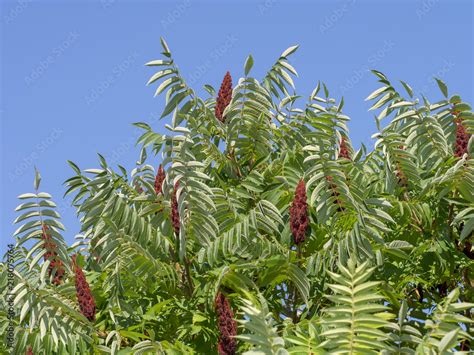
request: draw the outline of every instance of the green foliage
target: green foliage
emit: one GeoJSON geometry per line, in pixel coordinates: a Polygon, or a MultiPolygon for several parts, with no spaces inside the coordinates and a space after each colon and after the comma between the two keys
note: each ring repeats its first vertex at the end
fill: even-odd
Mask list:
{"type": "MultiPolygon", "coordinates": [[[[401,92],[383,73],[373,71],[381,86],[367,97],[375,113],[378,130],[373,151],[351,145],[343,99],[333,99],[324,83],[318,83],[306,102],[296,94],[294,77],[298,75],[288,59],[299,47],[293,46],[284,51],[261,81],[251,76],[255,58],[249,55],[243,68],[244,77],[234,81],[232,99],[224,112],[224,123],[214,116],[216,90],[210,85],[203,87],[210,96],[200,97],[183,79],[166,42],[162,40],[163,58],[146,64],[157,70],[147,84],[157,86],[156,95],[165,94],[162,118],[167,120],[165,135],[142,121],[134,124],[144,131],[137,141],[141,149],[137,164],[129,173],[123,166],[113,167],[99,154],[99,168],[83,170],[69,161],[74,175],[64,183],[82,226],[73,246],[67,246],[61,234],[64,229],[51,196],[39,191],[41,176],[35,172],[35,192],[19,195],[16,241],[13,297],[15,341],[13,351],[22,354],[29,345],[35,354],[90,354],[205,354],[218,352],[219,330],[214,303],[217,293],[225,294],[238,321],[237,352],[251,354],[399,353],[452,353],[474,349],[472,308],[474,296],[474,163],[472,159],[473,139],[462,157],[455,157],[456,125],[460,121],[470,135],[474,132],[474,116],[469,105],[448,90],[447,84],[437,79],[441,98],[432,104],[426,97],[417,98],[409,84],[401,81],[401,92]],[[295,246],[290,229],[290,207],[298,181],[305,180],[310,224],[304,242],[295,246]],[[79,252],[78,262],[85,274],[97,307],[95,322],[91,322],[81,314],[77,301],[70,256],[79,252]],[[54,284],[55,270],[46,256],[42,225],[48,226],[65,273],[60,284],[54,284]],[[161,162],[166,172],[161,194],[154,191],[155,168],[161,162]],[[179,213],[180,232],[175,234],[170,215],[179,213]],[[343,137],[349,158],[339,153],[343,137]],[[175,192],[178,208],[174,212],[171,198],[175,192]]],[[[0,264],[0,329],[5,335],[8,324],[7,282],[6,261],[0,264]]],[[[7,352],[6,335],[0,340],[0,352],[7,352]]]]}
{"type": "Polygon", "coordinates": [[[240,321],[248,332],[236,337],[251,345],[251,349],[243,353],[249,355],[254,354],[268,354],[283,355],[288,354],[284,347],[285,343],[284,339],[278,335],[277,329],[274,325],[273,317],[264,298],[261,298],[259,307],[248,300],[244,299],[241,308],[245,318],[240,321]]]}
{"type": "Polygon", "coordinates": [[[373,353],[388,348],[384,342],[388,336],[380,328],[388,326],[387,317],[390,313],[381,313],[388,308],[381,304],[382,297],[375,291],[379,282],[367,281],[372,274],[373,270],[368,268],[368,261],[356,268],[354,259],[350,259],[347,266],[339,265],[339,274],[328,271],[329,276],[337,283],[327,285],[334,294],[326,296],[335,304],[324,311],[329,315],[324,318],[324,328],[326,328],[321,335],[327,339],[322,345],[330,349],[334,349],[347,353],[373,353]]]}

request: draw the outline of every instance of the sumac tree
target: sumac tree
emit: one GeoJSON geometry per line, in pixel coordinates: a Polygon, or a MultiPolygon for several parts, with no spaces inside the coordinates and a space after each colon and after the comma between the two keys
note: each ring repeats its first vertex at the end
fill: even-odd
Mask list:
{"type": "MultiPolygon", "coordinates": [[[[113,167],[100,155],[98,168],[83,170],[71,161],[72,174],[65,184],[81,222],[82,230],[73,246],[63,240],[64,229],[51,196],[39,190],[39,174],[35,175],[35,192],[21,195],[17,218],[14,302],[15,353],[54,354],[94,353],[131,354],[153,353],[174,354],[210,354],[259,353],[263,354],[376,353],[447,353],[474,349],[472,308],[474,279],[473,249],[474,205],[473,115],[470,106],[438,79],[440,93],[433,101],[416,95],[406,82],[396,85],[380,72],[372,71],[380,85],[369,97],[378,128],[373,149],[355,148],[350,139],[343,100],[332,98],[326,85],[319,83],[306,101],[296,94],[293,79],[297,72],[287,59],[297,50],[297,45],[284,51],[261,80],[250,75],[254,60],[250,55],[245,64],[243,77],[236,79],[237,68],[230,68],[218,91],[206,84],[204,98],[186,84],[166,43],[162,39],[163,57],[146,64],[155,71],[147,84],[156,86],[156,95],[167,93],[162,115],[169,133],[161,134],[144,122],[134,124],[144,131],[136,143],[142,148],[139,161],[130,174],[123,166],[113,167]]],[[[2,334],[8,325],[6,301],[7,265],[2,263],[0,277],[2,334]]],[[[4,337],[0,350],[8,352],[4,337]]]]}

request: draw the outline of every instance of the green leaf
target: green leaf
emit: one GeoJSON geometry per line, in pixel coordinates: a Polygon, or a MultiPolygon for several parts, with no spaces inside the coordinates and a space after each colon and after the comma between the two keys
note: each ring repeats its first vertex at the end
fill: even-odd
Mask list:
{"type": "Polygon", "coordinates": [[[69,160],[67,160],[67,162],[72,168],[76,173],[76,174],[80,175],[80,170],[78,166],[73,162],[69,160]]]}
{"type": "Polygon", "coordinates": [[[249,55],[246,60],[245,64],[244,69],[245,76],[247,76],[253,66],[254,62],[252,55],[249,55]]]}
{"type": "Polygon", "coordinates": [[[132,124],[135,126],[146,130],[150,130],[151,132],[151,127],[146,123],[142,122],[136,122],[132,124]]]}
{"type": "Polygon", "coordinates": [[[460,103],[462,101],[460,96],[458,95],[453,95],[449,100],[449,102],[453,104],[460,103]]]}
{"type": "Polygon", "coordinates": [[[415,104],[414,102],[404,101],[399,101],[401,102],[397,102],[391,105],[390,108],[396,108],[410,106],[414,106],[415,104]]]}
{"type": "Polygon", "coordinates": [[[471,111],[471,106],[469,104],[462,102],[463,103],[458,103],[454,105],[453,110],[456,111],[461,111],[459,112],[466,111],[471,111]]]}
{"type": "Polygon", "coordinates": [[[437,83],[439,88],[444,96],[445,97],[447,98],[448,96],[448,89],[446,85],[441,79],[435,78],[435,79],[437,83]]]}
{"type": "Polygon", "coordinates": [[[148,81],[146,85],[148,85],[147,86],[164,77],[172,74],[176,72],[175,71],[174,69],[164,69],[166,70],[162,70],[154,74],[148,81]]]}
{"type": "Polygon", "coordinates": [[[438,346],[439,353],[441,354],[443,353],[454,346],[456,342],[459,329],[455,329],[445,334],[443,338],[441,340],[438,346]]]}
{"type": "Polygon", "coordinates": [[[189,91],[185,89],[185,91],[177,93],[168,103],[165,107],[161,116],[161,117],[165,117],[175,109],[183,99],[189,95],[189,91]]]}
{"type": "Polygon", "coordinates": [[[413,90],[410,85],[409,85],[405,82],[401,80],[400,81],[404,88],[407,92],[410,97],[413,97],[413,90]]]}
{"type": "Polygon", "coordinates": [[[138,161],[137,160],[137,165],[143,165],[147,158],[147,154],[146,149],[144,146],[141,150],[140,157],[138,161]]]}
{"type": "Polygon", "coordinates": [[[294,283],[306,304],[308,303],[310,288],[309,280],[303,271],[297,266],[293,264],[288,264],[288,275],[290,280],[294,283]]]}
{"type": "Polygon", "coordinates": [[[373,69],[370,71],[382,80],[387,81],[387,77],[382,73],[379,71],[373,69]]]}
{"type": "Polygon", "coordinates": [[[295,45],[293,46],[292,46],[285,50],[281,55],[281,57],[285,58],[293,53],[298,49],[299,45],[295,45]]]}
{"type": "Polygon", "coordinates": [[[37,191],[39,188],[41,180],[41,176],[39,172],[36,167],[34,167],[35,173],[34,185],[34,189],[37,191]]]}
{"type": "Polygon", "coordinates": [[[163,48],[165,54],[169,54],[170,52],[169,48],[166,42],[163,37],[160,37],[160,41],[163,48]]]}
{"type": "Polygon", "coordinates": [[[211,85],[207,84],[205,84],[204,87],[207,92],[213,97],[216,95],[216,91],[215,90],[211,85]]]}
{"type": "Polygon", "coordinates": [[[368,101],[373,99],[377,97],[384,92],[390,88],[386,86],[384,86],[380,88],[371,93],[370,95],[365,98],[365,101],[368,101]]]}
{"type": "Polygon", "coordinates": [[[145,64],[147,66],[163,66],[170,65],[171,63],[170,61],[160,60],[152,60],[154,61],[150,61],[145,64]]]}
{"type": "Polygon", "coordinates": [[[24,199],[37,198],[37,195],[32,193],[27,193],[20,195],[16,198],[20,199],[24,199]]]}
{"type": "Polygon", "coordinates": [[[157,88],[154,95],[155,97],[157,96],[167,88],[174,83],[180,81],[180,78],[176,76],[172,76],[174,77],[168,78],[161,83],[157,88]]]}

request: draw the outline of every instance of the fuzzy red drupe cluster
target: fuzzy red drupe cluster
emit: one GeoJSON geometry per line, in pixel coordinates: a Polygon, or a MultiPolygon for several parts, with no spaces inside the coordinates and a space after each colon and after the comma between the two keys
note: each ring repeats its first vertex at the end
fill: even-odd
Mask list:
{"type": "Polygon", "coordinates": [[[81,268],[77,265],[76,260],[76,255],[73,255],[72,259],[74,274],[75,272],[75,283],[77,299],[79,304],[80,311],[85,317],[91,321],[95,321],[96,306],[89,285],[86,280],[85,276],[81,268]]]}
{"type": "Polygon", "coordinates": [[[162,194],[162,186],[165,179],[165,172],[161,164],[160,164],[155,178],[154,185],[155,192],[158,196],[158,194],[162,194]]]}
{"type": "Polygon", "coordinates": [[[307,229],[309,225],[309,221],[307,200],[305,183],[303,179],[301,179],[298,184],[296,188],[295,195],[294,199],[290,208],[290,226],[294,239],[294,243],[298,245],[304,241],[307,229]]]}
{"type": "Polygon", "coordinates": [[[338,205],[337,211],[340,212],[341,212],[344,210],[341,199],[339,199],[339,197],[340,193],[337,191],[337,187],[335,183],[333,181],[333,177],[331,176],[325,176],[327,182],[328,180],[330,188],[332,191],[332,196],[336,198],[335,199],[334,204],[338,205]]]}
{"type": "MultiPolygon", "coordinates": [[[[402,187],[408,187],[408,179],[407,177],[401,168],[401,165],[399,161],[396,161],[396,165],[395,174],[397,178],[398,184],[402,187]]],[[[405,151],[406,149],[406,147],[402,145],[400,145],[399,148],[400,150],[405,151]]]]}
{"type": "Polygon", "coordinates": [[[346,142],[346,138],[343,136],[341,140],[340,145],[339,157],[344,158],[350,160],[350,153],[346,142]]]}
{"type": "Polygon", "coordinates": [[[398,184],[402,187],[407,187],[408,185],[408,180],[404,172],[402,171],[399,163],[396,164],[397,167],[395,171],[395,173],[397,177],[398,184]]]}
{"type": "Polygon", "coordinates": [[[61,283],[64,276],[65,270],[62,262],[59,258],[56,251],[57,250],[57,246],[51,235],[50,229],[47,225],[43,224],[42,227],[43,231],[42,232],[42,238],[44,241],[43,248],[45,248],[46,252],[44,255],[44,261],[51,260],[48,269],[49,277],[53,272],[55,268],[56,270],[53,279],[53,284],[58,285],[61,283]]]}
{"type": "Polygon", "coordinates": [[[223,122],[225,121],[225,117],[223,115],[224,111],[231,101],[232,97],[232,80],[231,76],[228,71],[225,75],[218,93],[218,96],[216,102],[215,110],[215,114],[216,118],[223,122]]]}
{"type": "Polygon", "coordinates": [[[218,345],[218,349],[219,355],[232,355],[236,354],[236,341],[233,337],[237,335],[237,323],[234,318],[234,315],[229,302],[223,294],[219,292],[216,298],[215,303],[216,312],[218,317],[218,324],[220,333],[218,345]]]}
{"type": "Polygon", "coordinates": [[[462,157],[468,150],[468,143],[470,138],[470,134],[467,131],[463,124],[462,119],[458,118],[456,120],[455,118],[456,130],[455,155],[457,157],[462,157]]]}
{"type": "Polygon", "coordinates": [[[171,219],[175,234],[179,234],[180,228],[180,222],[179,209],[177,199],[177,191],[179,187],[179,181],[175,183],[174,189],[172,194],[171,205],[171,219]]]}
{"type": "Polygon", "coordinates": [[[144,192],[143,188],[142,188],[138,182],[136,182],[134,186],[135,186],[135,191],[140,194],[144,192]]]}

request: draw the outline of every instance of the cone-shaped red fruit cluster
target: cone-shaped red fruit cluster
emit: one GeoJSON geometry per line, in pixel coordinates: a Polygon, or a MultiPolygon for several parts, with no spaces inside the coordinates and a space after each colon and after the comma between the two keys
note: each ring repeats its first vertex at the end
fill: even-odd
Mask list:
{"type": "Polygon", "coordinates": [[[175,234],[179,234],[180,228],[180,221],[178,204],[177,199],[177,192],[179,185],[179,181],[175,183],[174,189],[172,194],[171,205],[171,219],[175,234]]]}
{"type": "Polygon", "coordinates": [[[155,179],[154,186],[155,192],[157,195],[162,193],[162,188],[163,182],[165,179],[165,172],[161,164],[160,163],[155,179]]]}
{"type": "Polygon", "coordinates": [[[25,354],[26,355],[33,355],[33,351],[31,346],[28,346],[26,351],[25,354]]]}
{"type": "Polygon", "coordinates": [[[218,96],[216,102],[215,110],[215,114],[216,118],[223,122],[225,121],[225,117],[223,115],[224,110],[229,104],[231,100],[232,96],[232,80],[231,76],[228,71],[225,75],[218,93],[218,96]]]}
{"type": "Polygon", "coordinates": [[[72,259],[73,263],[73,268],[75,275],[75,280],[76,294],[79,305],[80,310],[83,315],[91,321],[95,320],[96,307],[89,285],[86,280],[85,276],[81,268],[77,265],[76,260],[76,255],[73,255],[72,259]]]}
{"type": "Polygon", "coordinates": [[[218,318],[217,323],[218,323],[220,335],[219,336],[218,349],[219,355],[232,355],[236,354],[236,341],[233,337],[237,335],[237,325],[229,302],[223,294],[219,292],[216,298],[215,303],[216,311],[218,318]]]}
{"type": "Polygon", "coordinates": [[[137,181],[135,184],[135,188],[136,192],[140,194],[143,193],[144,190],[143,189],[137,181]]]}
{"type": "Polygon", "coordinates": [[[49,277],[53,272],[56,268],[55,276],[54,274],[53,283],[58,286],[62,281],[65,271],[62,261],[59,258],[56,251],[57,250],[57,246],[52,237],[49,231],[49,227],[43,223],[42,227],[43,231],[42,232],[42,238],[44,241],[43,247],[46,249],[46,253],[44,255],[44,261],[51,260],[48,269],[49,277]]]}
{"type": "Polygon", "coordinates": [[[407,187],[408,185],[408,180],[404,172],[401,170],[400,165],[398,162],[396,165],[397,167],[395,173],[397,177],[398,181],[398,184],[402,187],[407,187]]]}
{"type": "Polygon", "coordinates": [[[332,176],[326,176],[326,179],[329,183],[330,187],[332,191],[332,196],[334,196],[336,198],[334,202],[337,206],[338,205],[337,211],[340,212],[344,210],[343,206],[342,205],[342,201],[338,198],[339,194],[336,184],[334,184],[332,176]]]}
{"type": "Polygon", "coordinates": [[[339,157],[344,158],[350,160],[350,153],[346,142],[346,138],[343,136],[341,140],[340,145],[339,157]]]}
{"type": "Polygon", "coordinates": [[[458,118],[455,120],[456,126],[456,135],[455,152],[455,156],[458,157],[462,157],[466,152],[467,154],[468,143],[470,138],[470,134],[468,134],[466,129],[462,123],[462,119],[458,118]]]}
{"type": "Polygon", "coordinates": [[[309,225],[308,209],[305,183],[303,179],[301,179],[296,188],[295,195],[294,199],[290,208],[290,226],[292,234],[294,239],[294,243],[298,245],[304,241],[307,229],[309,225]]]}

